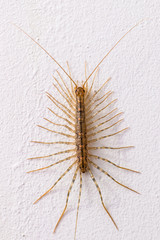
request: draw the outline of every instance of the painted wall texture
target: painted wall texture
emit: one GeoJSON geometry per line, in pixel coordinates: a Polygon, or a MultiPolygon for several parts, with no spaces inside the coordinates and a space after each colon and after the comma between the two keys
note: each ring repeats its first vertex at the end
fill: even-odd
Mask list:
{"type": "MultiPolygon", "coordinates": [[[[103,208],[97,191],[88,174],[84,174],[77,233],[77,240],[87,239],[118,240],[160,240],[160,116],[160,21],[159,16],[160,2],[155,0],[130,1],[126,0],[99,0],[63,1],[59,0],[5,1],[1,0],[0,5],[0,114],[1,141],[0,148],[0,240],[7,240],[61,240],[74,238],[74,233],[79,184],[79,177],[76,181],[70,196],[68,209],[54,236],[53,229],[64,207],[68,189],[73,175],[73,170],[58,184],[54,190],[33,206],[33,202],[52,185],[69,165],[69,163],[60,164],[44,171],[33,173],[25,173],[30,170],[48,165],[63,158],[59,156],[47,159],[27,160],[29,157],[45,155],[63,150],[65,146],[32,144],[30,140],[52,141],[65,140],[57,135],[38,128],[37,123],[59,131],[63,131],[62,127],[53,127],[45,122],[44,116],[58,122],[57,118],[50,114],[47,107],[54,107],[44,93],[47,91],[56,95],[59,100],[63,101],[53,86],[53,76],[59,68],[47,55],[26,36],[9,22],[15,23],[27,32],[54,56],[65,69],[67,69],[66,60],[70,65],[73,79],[80,82],[84,79],[84,64],[87,60],[87,69],[88,75],[106,53],[134,24],[143,19],[145,20],[123,39],[102,64],[95,82],[95,90],[99,88],[109,76],[113,78],[103,91],[114,90],[113,98],[118,98],[116,105],[120,111],[124,111],[125,120],[117,130],[124,127],[131,127],[126,132],[106,140],[107,145],[135,145],[133,149],[122,151],[118,150],[108,151],[99,150],[99,154],[111,160],[117,164],[141,171],[143,174],[137,174],[118,169],[106,163],[95,161],[119,181],[139,191],[141,195],[136,194],[120,186],[96,170],[93,170],[101,189],[105,203],[119,227],[119,231],[117,231],[103,208]]],[[[68,86],[69,81],[60,70],[68,86]]],[[[62,114],[59,109],[58,114],[62,114]]]]}

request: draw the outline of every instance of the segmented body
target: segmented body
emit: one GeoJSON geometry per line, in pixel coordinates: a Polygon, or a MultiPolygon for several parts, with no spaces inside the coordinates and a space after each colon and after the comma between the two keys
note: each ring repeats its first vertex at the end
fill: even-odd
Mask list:
{"type": "Polygon", "coordinates": [[[75,234],[75,239],[76,237],[77,221],[82,188],[82,173],[89,172],[90,176],[94,183],[99,193],[101,202],[105,210],[115,226],[118,230],[118,228],[116,224],[111,215],[107,209],[103,201],[102,194],[99,186],[90,168],[90,165],[102,172],[116,183],[136,193],[139,193],[134,190],[119,182],[114,178],[107,172],[91,160],[91,158],[104,161],[120,169],[138,173],[140,172],[134,170],[119,166],[111,161],[91,153],[90,150],[103,149],[120,149],[129,148],[133,146],[117,147],[103,146],[93,147],[88,145],[99,140],[114,136],[122,132],[128,128],[125,128],[117,132],[99,137],[90,140],[90,137],[98,134],[112,128],[116,125],[122,121],[122,119],[114,123],[103,129],[90,133],[90,131],[94,130],[118,117],[121,113],[116,114],[108,119],[105,119],[107,117],[114,112],[116,108],[104,115],[94,120],[89,121],[89,123],[85,124],[91,117],[95,118],[94,117],[101,112],[106,109],[116,101],[114,100],[112,101],[92,115],[93,111],[97,109],[112,94],[110,91],[106,93],[98,99],[95,99],[96,94],[100,92],[110,78],[102,85],[98,91],[91,96],[90,95],[91,90],[93,85],[94,79],[93,80],[90,88],[88,91],[88,81],[93,74],[98,68],[103,61],[109,54],[126,35],[136,27],[139,23],[134,26],[126,33],[122,37],[111,49],[102,59],[96,66],[89,76],[85,80],[81,87],[78,87],[71,77],[70,70],[68,74],[61,65],[36,41],[19,27],[18,28],[23,32],[43,50],[61,69],[70,79],[71,83],[71,91],[69,90],[59,72],[57,71],[63,83],[63,87],[55,77],[54,77],[59,87],[54,84],[54,86],[67,103],[70,106],[68,107],[60,102],[54,97],[51,94],[47,93],[48,98],[52,101],[53,104],[64,113],[65,117],[59,116],[56,112],[49,108],[48,108],[51,113],[58,118],[68,123],[68,125],[59,123],[52,122],[51,120],[44,118],[47,122],[53,125],[65,127],[71,134],[66,134],[65,132],[61,132],[55,131],[45,127],[38,126],[46,130],[69,138],[76,141],[43,142],[41,141],[31,141],[33,142],[43,144],[59,144],[74,145],[75,148],[63,151],[58,152],[44,156],[33,157],[28,159],[37,159],[48,158],[66,153],[74,153],[74,154],[59,161],[55,162],[48,166],[41,168],[29,171],[29,172],[33,172],[43,170],[72,159],[74,158],[76,159],[47,191],[37,199],[34,203],[36,203],[43,197],[50,192],[63,177],[77,164],[77,166],[73,176],[72,181],[68,190],[65,207],[55,227],[54,233],[67,208],[69,196],[73,185],[76,179],[78,171],[80,172],[80,179],[79,196],[78,200],[76,221],[75,234]],[[75,122],[74,125],[70,119],[74,120],[74,116],[73,109],[75,109],[75,122]],[[103,119],[106,121],[98,123],[94,126],[89,126],[102,120],[103,119]],[[92,108],[93,103],[94,103],[99,102],[92,108]],[[73,83],[75,86],[75,92],[73,89],[73,83]],[[75,102],[75,107],[72,106],[73,102],[75,102]],[[87,95],[87,99],[90,101],[85,101],[87,95]],[[89,109],[86,112],[86,107],[89,109]],[[86,140],[88,136],[89,140],[86,140]],[[74,132],[75,136],[72,135],[74,132]],[[62,88],[65,87],[65,90],[62,88]]]}
{"type": "Polygon", "coordinates": [[[78,162],[80,169],[83,173],[86,171],[87,167],[87,131],[86,126],[85,107],[85,99],[84,97],[85,91],[82,87],[78,87],[75,91],[76,97],[76,122],[75,126],[76,140],[77,156],[78,162]]]}

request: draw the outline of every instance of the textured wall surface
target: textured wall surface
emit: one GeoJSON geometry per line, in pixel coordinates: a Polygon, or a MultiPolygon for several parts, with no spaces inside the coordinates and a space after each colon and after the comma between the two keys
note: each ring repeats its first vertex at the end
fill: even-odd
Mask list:
{"type": "MultiPolygon", "coordinates": [[[[69,163],[61,164],[44,171],[27,174],[29,170],[41,167],[63,158],[57,156],[53,159],[26,160],[30,157],[50,154],[64,149],[64,146],[46,146],[30,143],[30,140],[57,141],[64,138],[41,129],[35,126],[41,124],[57,130],[63,130],[62,128],[49,125],[43,120],[44,116],[56,121],[58,120],[48,112],[47,107],[53,106],[45,96],[45,92],[56,93],[52,85],[53,80],[52,76],[59,68],[45,53],[20,31],[9,22],[13,22],[20,26],[41,44],[66,68],[66,60],[69,61],[72,72],[72,77],[80,82],[84,77],[84,61],[88,62],[88,74],[98,62],[113,45],[127,30],[141,19],[146,19],[130,33],[124,39],[112,52],[100,67],[100,71],[96,80],[95,89],[101,86],[107,78],[111,76],[112,80],[106,89],[114,90],[114,97],[119,99],[116,105],[120,110],[125,112],[124,116],[125,120],[120,127],[130,126],[129,130],[105,141],[109,145],[135,145],[134,149],[119,151],[101,151],[102,155],[120,165],[139,170],[143,174],[137,174],[124,171],[99,161],[99,164],[119,181],[139,191],[141,195],[136,194],[118,185],[96,170],[94,172],[103,194],[104,201],[119,227],[118,232],[102,207],[98,193],[88,174],[83,175],[83,186],[78,225],[77,234],[77,240],[87,239],[128,240],[158,240],[160,236],[160,115],[160,21],[159,16],[160,4],[159,0],[142,0],[138,1],[118,0],[84,0],[78,1],[64,0],[57,0],[5,1],[1,0],[0,7],[0,114],[1,141],[0,148],[0,240],[52,240],[73,239],[78,195],[79,179],[75,182],[70,198],[68,209],[55,234],[52,233],[55,225],[64,207],[67,192],[73,174],[73,170],[59,183],[53,191],[36,204],[31,204],[53,184],[67,167],[69,163]]],[[[58,99],[62,100],[61,96],[57,95],[58,99]]],[[[65,76],[65,80],[68,85],[68,80],[65,76]]]]}

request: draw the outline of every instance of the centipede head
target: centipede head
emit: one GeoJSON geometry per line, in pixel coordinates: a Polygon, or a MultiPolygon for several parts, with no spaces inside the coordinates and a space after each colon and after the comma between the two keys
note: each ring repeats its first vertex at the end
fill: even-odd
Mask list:
{"type": "Polygon", "coordinates": [[[80,87],[77,87],[75,90],[75,94],[78,96],[82,96],[86,93],[85,92],[84,88],[80,87]]]}

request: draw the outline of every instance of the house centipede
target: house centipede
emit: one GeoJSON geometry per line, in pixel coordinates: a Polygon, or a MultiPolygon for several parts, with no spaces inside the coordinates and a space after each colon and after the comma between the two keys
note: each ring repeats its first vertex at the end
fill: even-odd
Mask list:
{"type": "Polygon", "coordinates": [[[41,128],[50,132],[58,134],[73,140],[73,141],[44,142],[40,141],[33,141],[31,142],[42,144],[61,144],[75,146],[73,148],[48,155],[29,158],[30,160],[33,159],[47,158],[67,153],[73,154],[69,156],[45,167],[29,171],[28,173],[39,171],[46,169],[69,160],[76,159],[68,168],[49,189],[34,202],[34,204],[36,203],[54,188],[59,181],[76,165],[77,166],[68,190],[65,207],[54,229],[54,233],[66,210],[71,190],[76,179],[79,170],[80,173],[80,178],[79,193],[77,209],[75,229],[74,239],[76,239],[76,235],[78,216],[81,196],[82,188],[82,174],[88,172],[98,191],[102,205],[116,228],[118,231],[118,227],[104,203],[101,191],[96,179],[91,170],[90,166],[94,167],[118,184],[138,194],[138,192],[119,182],[90,159],[92,158],[106,162],[118,168],[128,171],[139,173],[140,172],[127,168],[118,165],[108,159],[90,153],[90,150],[103,149],[120,149],[131,148],[132,146],[111,147],[107,146],[94,147],[89,145],[100,140],[114,136],[126,130],[128,128],[125,128],[114,133],[91,139],[99,133],[105,131],[120,123],[122,119],[119,120],[105,128],[92,132],[92,131],[109,122],[122,114],[122,112],[115,114],[116,108],[101,117],[100,117],[95,120],[91,120],[101,112],[105,110],[115,102],[115,100],[108,103],[104,107],[93,114],[93,110],[97,109],[104,101],[108,99],[113,92],[109,91],[99,98],[96,98],[98,94],[110,80],[110,77],[104,83],[92,96],[91,94],[92,88],[100,65],[125,36],[135,28],[140,22],[139,22],[127,31],[107,53],[95,67],[88,77],[86,73],[86,62],[85,65],[85,80],[80,87],[72,78],[69,65],[67,61],[68,73],[65,69],[35,40],[17,25],[13,24],[25,34],[45,52],[60,68],[70,80],[70,90],[58,70],[57,72],[62,83],[60,84],[59,80],[54,75],[53,77],[57,84],[58,85],[52,84],[54,86],[67,104],[67,106],[58,101],[57,99],[47,92],[47,96],[54,105],[63,112],[65,117],[60,116],[50,108],[47,109],[58,118],[63,120],[66,124],[55,123],[46,118],[43,119],[55,126],[61,126],[71,133],[69,134],[52,130],[48,128],[38,125],[41,128]],[[94,73],[94,76],[90,87],[89,89],[88,81],[94,73]],[[101,123],[101,119],[105,119],[114,112],[114,115],[101,123]],[[98,125],[91,126],[96,123],[98,125]]]}

